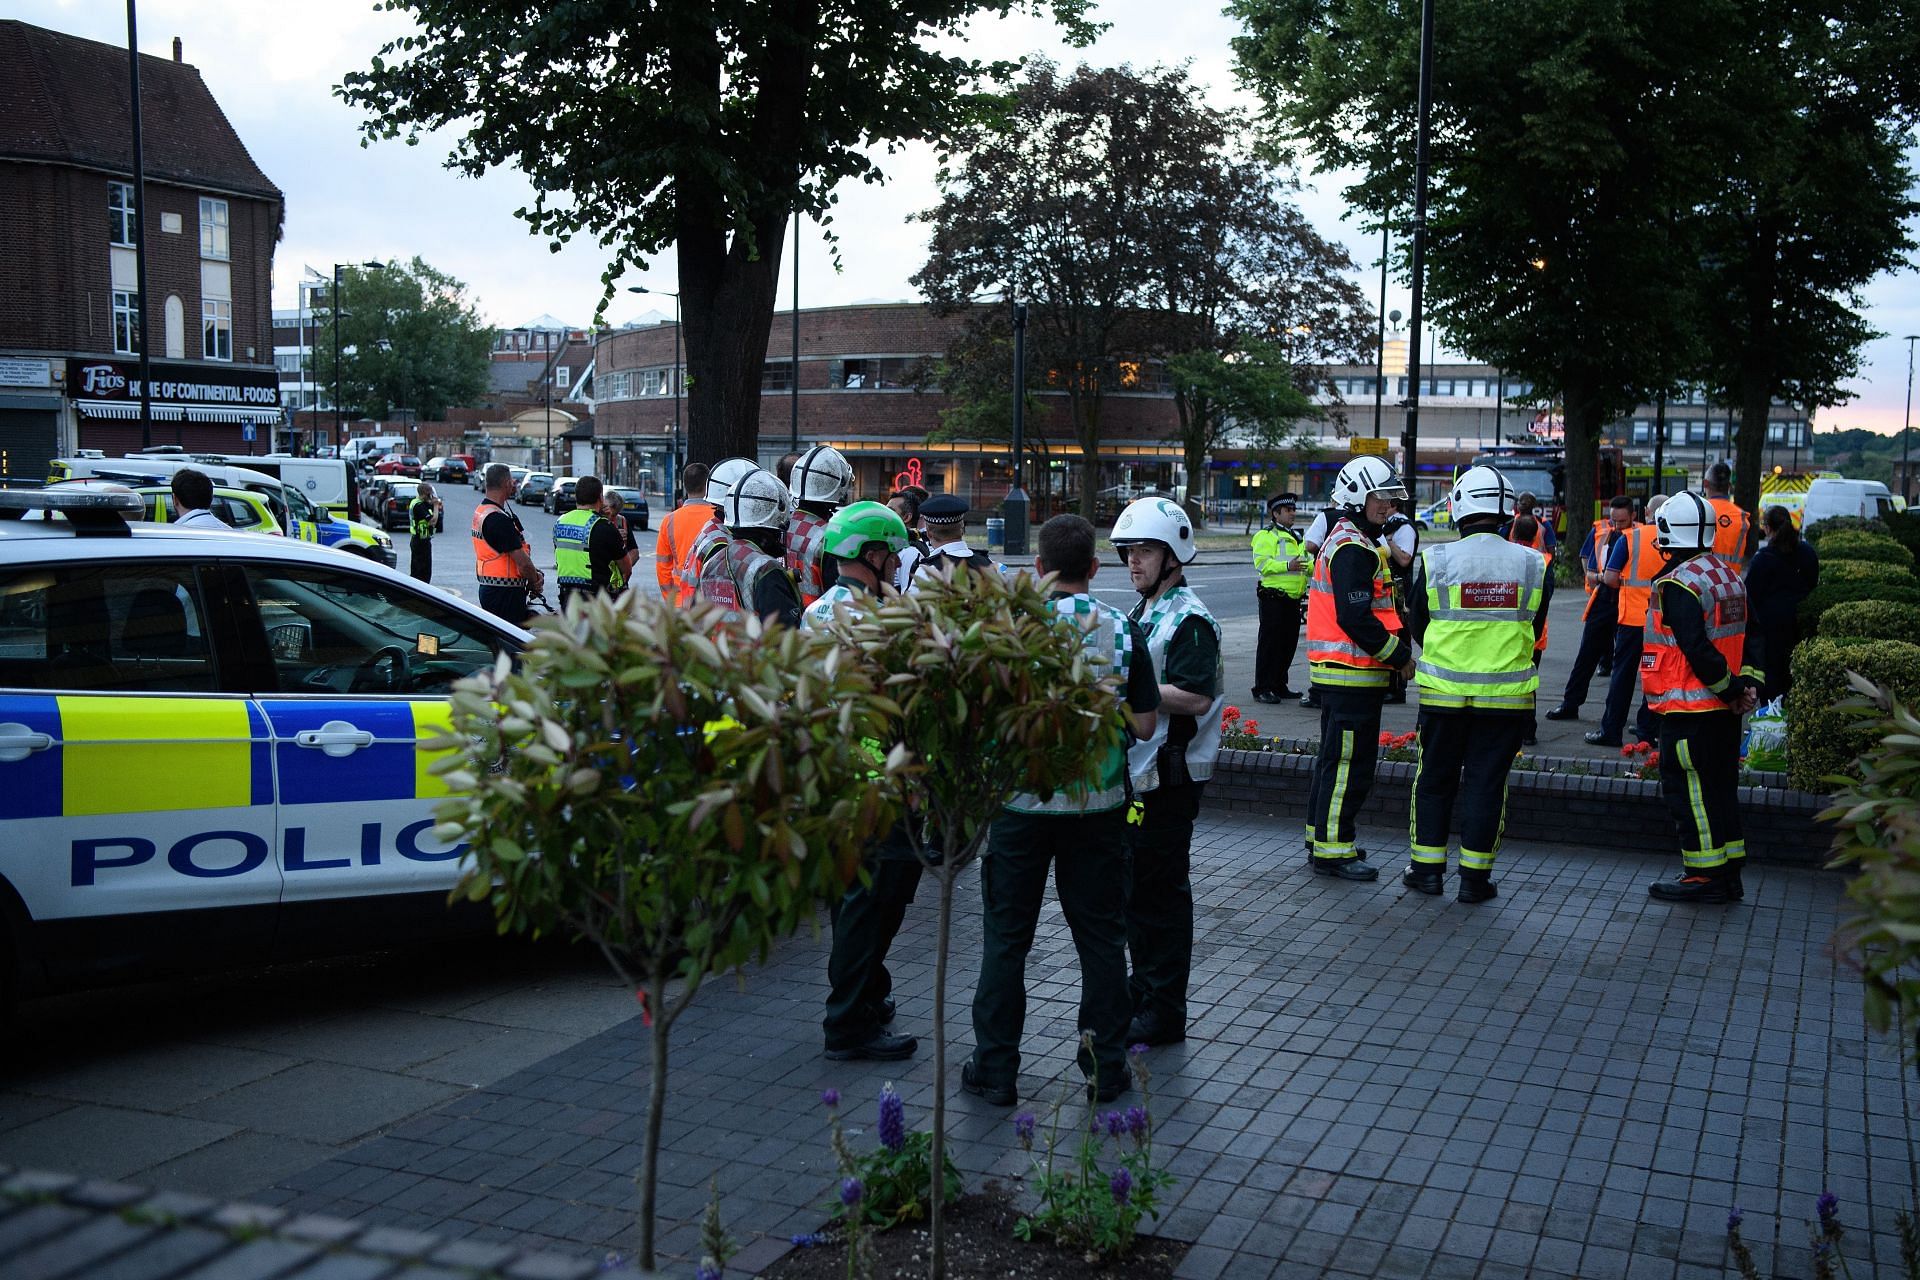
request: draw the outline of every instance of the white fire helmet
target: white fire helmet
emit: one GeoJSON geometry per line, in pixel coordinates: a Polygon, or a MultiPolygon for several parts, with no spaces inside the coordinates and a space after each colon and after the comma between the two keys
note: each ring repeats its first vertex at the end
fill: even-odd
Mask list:
{"type": "Polygon", "coordinates": [[[723,503],[726,496],[740,479],[754,471],[760,469],[756,463],[749,459],[736,457],[727,459],[715,464],[709,473],[705,495],[706,501],[718,505],[723,503]]]}
{"type": "Polygon", "coordinates": [[[1508,517],[1514,513],[1516,493],[1500,471],[1490,466],[1481,465],[1469,468],[1457,478],[1450,494],[1449,503],[1452,518],[1457,521],[1478,516],[1508,517]]]}
{"type": "Polygon", "coordinates": [[[1341,468],[1333,485],[1331,503],[1337,507],[1361,509],[1369,496],[1378,496],[1396,500],[1405,499],[1409,493],[1388,461],[1374,456],[1364,456],[1352,460],[1341,468]]]}
{"type": "Polygon", "coordinates": [[[793,511],[793,502],[789,490],[771,472],[757,469],[738,480],[723,503],[724,524],[731,529],[756,528],[778,530],[785,528],[793,511]]]}
{"type": "Polygon", "coordinates": [[[1699,493],[1689,490],[1674,495],[1661,505],[1655,517],[1656,545],[1659,549],[1696,550],[1712,547],[1714,541],[1718,515],[1711,503],[1699,493]]]}
{"type": "Polygon", "coordinates": [[[852,467],[839,451],[828,445],[815,445],[804,452],[794,464],[786,480],[796,500],[816,502],[839,506],[850,500],[854,491],[855,479],[852,467]]]}
{"type": "Polygon", "coordinates": [[[1197,552],[1194,528],[1188,515],[1175,501],[1162,497],[1144,497],[1131,502],[1121,513],[1110,535],[1110,543],[1119,548],[1142,543],[1155,542],[1166,545],[1181,565],[1191,563],[1197,552]]]}

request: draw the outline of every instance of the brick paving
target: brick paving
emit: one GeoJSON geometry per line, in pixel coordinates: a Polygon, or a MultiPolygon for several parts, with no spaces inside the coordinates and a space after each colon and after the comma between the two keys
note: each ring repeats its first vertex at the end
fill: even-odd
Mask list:
{"type": "MultiPolygon", "coordinates": [[[[1305,873],[1295,824],[1210,808],[1195,844],[1198,917],[1192,1040],[1151,1053],[1157,1134],[1177,1178],[1158,1232],[1192,1243],[1181,1276],[1700,1277],[1730,1274],[1723,1227],[1737,1203],[1764,1274],[1811,1274],[1807,1229],[1822,1189],[1839,1194],[1848,1256],[1863,1270],[1898,1258],[1893,1215],[1916,1197],[1915,1079],[1894,1044],[1863,1031],[1856,980],[1834,964],[1828,942],[1845,900],[1840,876],[1796,868],[1754,868],[1745,905],[1682,911],[1649,903],[1643,884],[1671,872],[1670,860],[1521,843],[1502,853],[1499,901],[1476,908],[1405,893],[1394,879],[1356,887],[1305,873]]],[[[297,1212],[555,1252],[627,1250],[645,1098],[644,1033],[637,1019],[594,1036],[247,1198],[297,1212]]],[[[660,1208],[665,1252],[691,1260],[709,1180],[717,1178],[745,1271],[761,1268],[819,1222],[830,1170],[819,1090],[838,1087],[857,1126],[884,1081],[897,1082],[915,1125],[926,1124],[932,1063],[827,1063],[818,1053],[826,939],[803,935],[742,982],[714,981],[676,1029],[660,1208]]],[[[1050,904],[1032,960],[1024,1095],[1033,1099],[1070,1067],[1078,973],[1063,921],[1050,904]]],[[[1025,1167],[1004,1111],[956,1092],[949,1113],[956,1158],[970,1176],[1010,1177],[1025,1167]]],[[[931,884],[894,950],[901,1028],[924,1032],[931,1013],[931,884]]],[[[967,1004],[978,956],[977,889],[969,876],[956,918],[950,1040],[955,1071],[971,1040],[967,1004]]],[[[1405,836],[1368,832],[1379,862],[1396,867],[1405,836]]]]}

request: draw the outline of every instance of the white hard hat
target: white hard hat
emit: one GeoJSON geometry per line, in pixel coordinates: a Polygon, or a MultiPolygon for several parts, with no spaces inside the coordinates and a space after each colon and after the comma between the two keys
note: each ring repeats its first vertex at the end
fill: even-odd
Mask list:
{"type": "Polygon", "coordinates": [[[724,524],[731,529],[756,528],[779,530],[786,526],[793,510],[793,500],[787,488],[773,473],[757,468],[743,477],[735,484],[723,502],[724,524]]]}
{"type": "Polygon", "coordinates": [[[727,459],[715,464],[709,473],[706,488],[706,502],[721,504],[734,485],[745,476],[759,469],[758,464],[749,459],[736,457],[727,459]]]}
{"type": "Polygon", "coordinates": [[[1457,478],[1450,494],[1449,502],[1452,518],[1456,521],[1477,516],[1509,516],[1513,514],[1516,497],[1515,492],[1502,473],[1490,466],[1472,466],[1457,478]]]}
{"type": "Polygon", "coordinates": [[[1197,551],[1193,526],[1189,516],[1177,503],[1163,497],[1144,497],[1131,502],[1121,513],[1110,535],[1110,541],[1116,548],[1153,541],[1167,546],[1182,565],[1191,563],[1197,551]]]}
{"type": "Polygon", "coordinates": [[[804,452],[795,462],[786,481],[797,500],[840,505],[845,504],[853,494],[855,479],[852,467],[839,451],[828,445],[816,445],[804,452]]]}
{"type": "Polygon", "coordinates": [[[1711,548],[1717,527],[1717,513],[1709,501],[1701,494],[1688,490],[1674,495],[1661,505],[1655,518],[1656,532],[1656,546],[1662,549],[1691,550],[1711,548]]]}
{"type": "Polygon", "coordinates": [[[1331,499],[1332,505],[1356,509],[1362,507],[1369,496],[1378,496],[1393,499],[1405,499],[1408,495],[1406,488],[1389,463],[1379,457],[1365,456],[1351,460],[1341,468],[1334,483],[1331,499]]]}

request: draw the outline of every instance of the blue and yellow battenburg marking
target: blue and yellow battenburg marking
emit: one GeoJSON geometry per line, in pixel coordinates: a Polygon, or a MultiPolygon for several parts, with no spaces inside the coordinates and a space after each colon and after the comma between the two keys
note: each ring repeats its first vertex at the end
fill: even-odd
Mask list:
{"type": "Polygon", "coordinates": [[[53,745],[0,765],[0,820],[233,808],[273,804],[277,763],[281,804],[309,804],[441,798],[450,791],[430,767],[441,753],[417,742],[451,726],[448,703],[164,697],[133,695],[0,695],[0,721],[48,735],[53,745]],[[294,742],[296,733],[342,719],[373,734],[375,743],[338,759],[294,742]]]}

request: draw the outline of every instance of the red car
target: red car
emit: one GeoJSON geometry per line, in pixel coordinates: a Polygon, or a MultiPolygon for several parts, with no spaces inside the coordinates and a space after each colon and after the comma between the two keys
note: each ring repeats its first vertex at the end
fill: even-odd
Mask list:
{"type": "Polygon", "coordinates": [[[380,459],[375,468],[376,474],[398,475],[419,479],[421,472],[421,460],[417,455],[405,454],[389,454],[380,459]]]}

